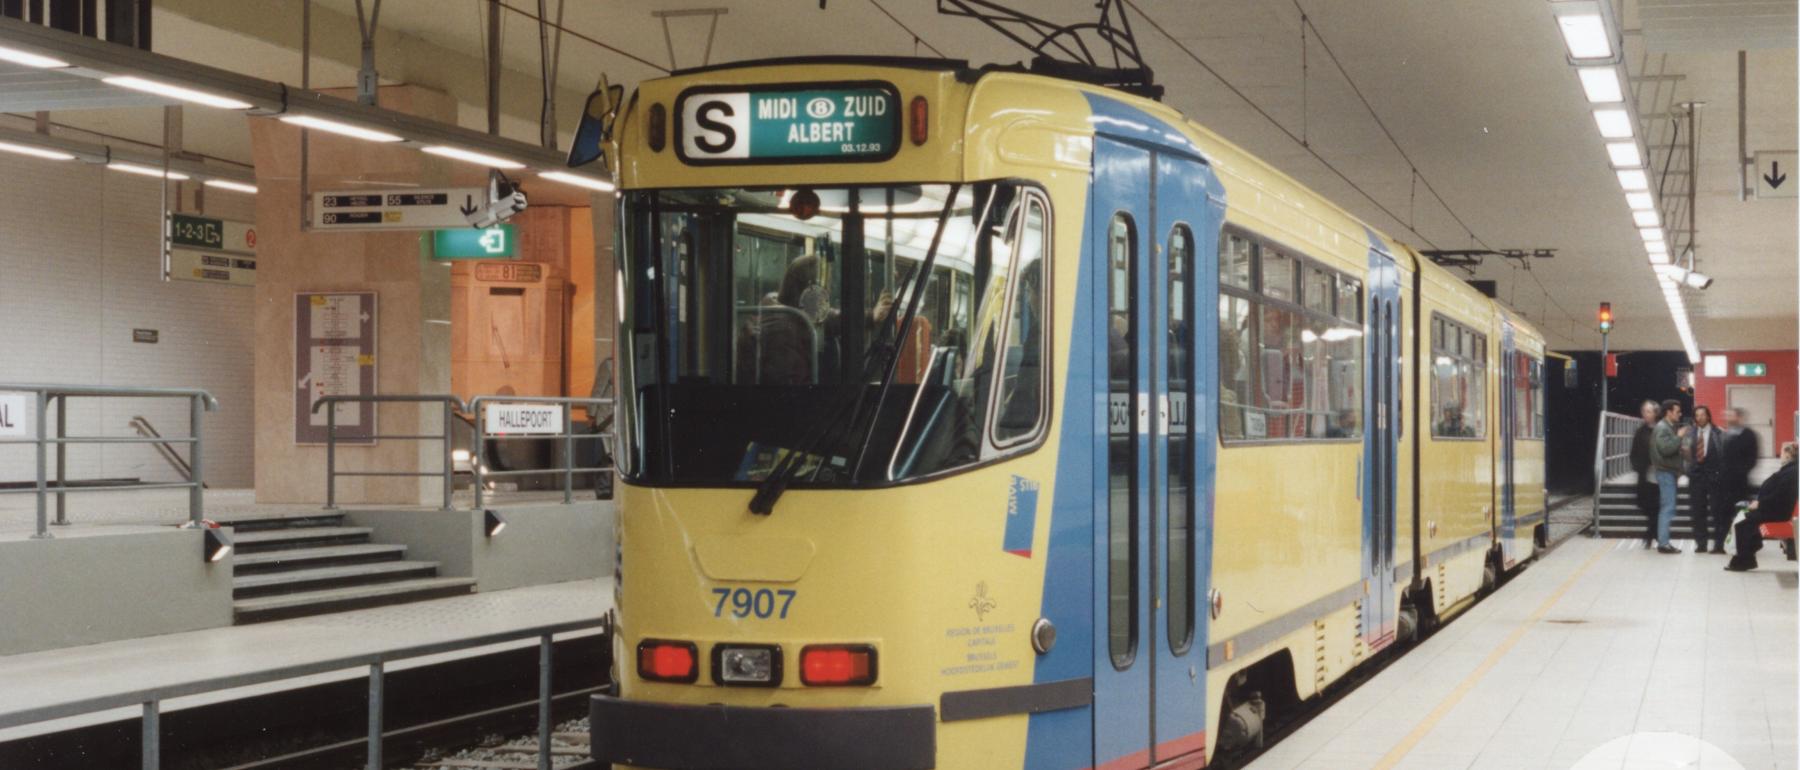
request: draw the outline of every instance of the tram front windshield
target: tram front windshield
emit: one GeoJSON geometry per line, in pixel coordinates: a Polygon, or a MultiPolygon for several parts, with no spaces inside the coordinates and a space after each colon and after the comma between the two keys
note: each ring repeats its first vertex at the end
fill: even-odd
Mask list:
{"type": "Polygon", "coordinates": [[[1039,331],[1044,219],[1042,205],[1012,184],[706,189],[627,192],[622,201],[623,249],[620,470],[638,483],[753,487],[793,453],[792,486],[835,487],[875,484],[939,473],[982,460],[984,426],[1037,422],[1042,392],[1038,368],[1039,331]]]}

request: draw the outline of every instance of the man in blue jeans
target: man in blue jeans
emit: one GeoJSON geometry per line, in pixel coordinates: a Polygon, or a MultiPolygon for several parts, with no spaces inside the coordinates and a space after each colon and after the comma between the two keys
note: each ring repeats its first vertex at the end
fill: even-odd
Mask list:
{"type": "Polygon", "coordinates": [[[1680,415],[1680,402],[1672,400],[1663,402],[1663,419],[1654,429],[1650,449],[1652,467],[1659,492],[1659,505],[1656,529],[1657,551],[1667,555],[1681,552],[1670,543],[1670,529],[1677,508],[1678,492],[1678,481],[1684,466],[1681,450],[1681,429],[1677,426],[1680,415]]]}

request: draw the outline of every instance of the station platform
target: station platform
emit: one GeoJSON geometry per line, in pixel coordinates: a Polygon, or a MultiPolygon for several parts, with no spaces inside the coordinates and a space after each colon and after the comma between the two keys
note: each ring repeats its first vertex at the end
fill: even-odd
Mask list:
{"type": "Polygon", "coordinates": [[[613,590],[611,577],[505,590],[242,626],[232,626],[4,656],[0,661],[0,743],[139,716],[139,706],[88,710],[97,704],[139,702],[165,692],[193,692],[161,701],[162,713],[336,681],[367,678],[368,670],[356,662],[374,657],[400,657],[384,666],[390,672],[538,644],[538,634],[553,633],[560,640],[601,633],[598,623],[612,607],[613,590]],[[209,689],[217,683],[255,677],[270,672],[301,672],[299,676],[229,689],[209,689]],[[410,652],[433,647],[448,651],[402,657],[410,652]]]}
{"type": "Polygon", "coordinates": [[[1764,545],[1756,572],[1725,573],[1726,556],[1691,553],[1664,556],[1631,540],[1570,538],[1474,607],[1275,744],[1250,766],[1253,770],[1402,768],[1423,770],[1515,768],[1765,770],[1797,767],[1796,570],[1773,543],[1764,545]]]}

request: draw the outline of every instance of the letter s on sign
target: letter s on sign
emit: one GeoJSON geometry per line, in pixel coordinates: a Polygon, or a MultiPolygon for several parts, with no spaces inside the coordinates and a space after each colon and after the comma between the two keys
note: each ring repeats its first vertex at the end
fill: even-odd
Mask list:
{"type": "Polygon", "coordinates": [[[721,117],[729,118],[736,116],[731,104],[724,101],[706,101],[698,106],[695,113],[696,122],[701,130],[694,137],[694,142],[698,149],[709,154],[723,154],[730,150],[737,141],[737,133],[733,126],[719,119],[721,117]]]}

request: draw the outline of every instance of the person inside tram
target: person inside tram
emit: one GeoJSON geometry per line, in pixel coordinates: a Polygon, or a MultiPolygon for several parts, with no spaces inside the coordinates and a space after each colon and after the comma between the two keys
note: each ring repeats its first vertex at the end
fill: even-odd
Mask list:
{"type": "Polygon", "coordinates": [[[1475,434],[1465,421],[1460,407],[1453,405],[1444,407],[1442,418],[1438,426],[1437,435],[1449,437],[1473,437],[1475,434]]]}
{"type": "Polygon", "coordinates": [[[1041,401],[1041,354],[1043,326],[1041,308],[1042,260],[1027,264],[1020,272],[1017,294],[1023,301],[1013,321],[1017,328],[1008,331],[1010,338],[1017,341],[1017,346],[1009,345],[1005,385],[1007,389],[1002,395],[998,426],[1016,430],[1027,430],[1037,423],[1041,401]]]}
{"type": "Polygon", "coordinates": [[[801,256],[789,263],[773,305],[764,302],[765,311],[753,314],[751,321],[739,328],[736,381],[769,385],[793,385],[810,384],[815,381],[814,367],[817,351],[817,330],[811,320],[821,315],[823,291],[818,282],[819,264],[817,256],[801,256]]]}
{"type": "Polygon", "coordinates": [[[1635,492],[1637,507],[1644,517],[1646,525],[1643,543],[1646,550],[1655,543],[1657,512],[1660,494],[1651,467],[1651,446],[1655,428],[1662,420],[1662,409],[1656,401],[1646,400],[1640,406],[1641,422],[1633,436],[1630,452],[1630,464],[1637,477],[1635,492]]]}
{"type": "Polygon", "coordinates": [[[1749,571],[1757,568],[1756,552],[1762,547],[1761,524],[1788,521],[1794,516],[1796,504],[1796,461],[1800,456],[1800,449],[1793,443],[1788,443],[1781,448],[1782,466],[1760,486],[1755,498],[1748,503],[1746,516],[1734,526],[1734,533],[1736,553],[1724,569],[1731,571],[1749,571]]]}

